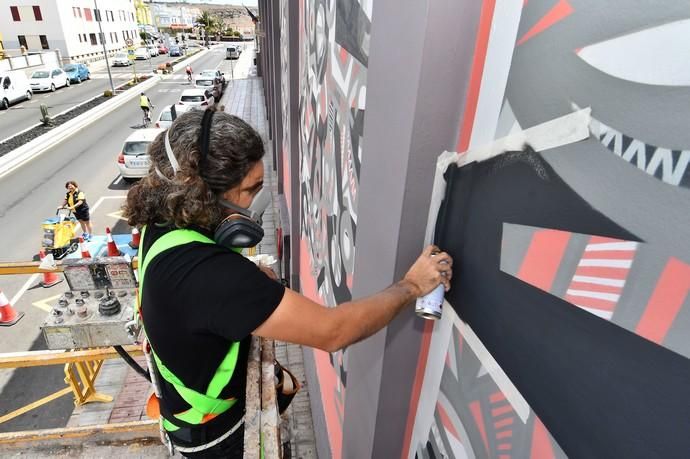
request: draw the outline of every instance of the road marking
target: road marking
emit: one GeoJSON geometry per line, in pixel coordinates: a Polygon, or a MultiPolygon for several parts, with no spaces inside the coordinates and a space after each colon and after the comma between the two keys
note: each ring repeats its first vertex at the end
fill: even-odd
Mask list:
{"type": "Polygon", "coordinates": [[[32,305],[47,312],[50,312],[52,308],[51,303],[60,298],[62,294],[58,294],[58,295],[53,296],[32,303],[32,305]]]}
{"type": "Polygon", "coordinates": [[[120,175],[118,175],[118,177],[113,183],[113,185],[117,185],[118,184],[122,181],[123,177],[120,175]]]}
{"type": "Polygon", "coordinates": [[[107,199],[125,199],[127,195],[119,195],[115,196],[102,196],[91,208],[91,213],[92,213],[107,199]]]}
{"type": "Polygon", "coordinates": [[[122,216],[123,212],[122,210],[107,214],[107,216],[117,219],[124,220],[122,221],[127,221],[127,219],[122,216]]]}
{"type": "Polygon", "coordinates": [[[21,297],[31,285],[33,285],[39,276],[39,274],[33,274],[27,281],[20,289],[11,300],[9,304],[16,305],[19,300],[21,297]]]}

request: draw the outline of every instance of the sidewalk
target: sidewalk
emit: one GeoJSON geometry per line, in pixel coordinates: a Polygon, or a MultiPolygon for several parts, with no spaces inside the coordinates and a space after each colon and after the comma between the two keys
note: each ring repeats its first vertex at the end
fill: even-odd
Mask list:
{"type": "MultiPolygon", "coordinates": [[[[110,423],[135,421],[146,419],[145,410],[145,403],[149,393],[149,383],[120,360],[112,360],[105,363],[96,382],[96,387],[101,393],[114,396],[112,403],[91,403],[80,407],[76,407],[68,423],[68,427],[110,423]]],[[[225,105],[225,111],[243,118],[259,131],[267,149],[264,159],[265,170],[264,185],[273,195],[273,206],[268,208],[264,216],[264,225],[265,237],[257,248],[257,253],[277,255],[275,231],[279,219],[277,209],[277,180],[276,173],[273,169],[273,157],[268,136],[268,129],[263,98],[263,87],[261,78],[248,78],[231,82],[221,100],[219,105],[225,105]]],[[[284,416],[282,441],[290,440],[291,457],[307,459],[317,458],[313,425],[310,408],[308,388],[304,372],[303,352],[300,346],[280,342],[276,342],[276,358],[294,373],[302,387],[284,416]]],[[[138,455],[127,457],[167,457],[164,448],[159,445],[149,445],[145,451],[140,450],[138,455]]],[[[100,451],[91,450],[88,455],[71,457],[99,457],[100,451]]],[[[141,357],[136,359],[144,367],[145,360],[141,357]]]]}

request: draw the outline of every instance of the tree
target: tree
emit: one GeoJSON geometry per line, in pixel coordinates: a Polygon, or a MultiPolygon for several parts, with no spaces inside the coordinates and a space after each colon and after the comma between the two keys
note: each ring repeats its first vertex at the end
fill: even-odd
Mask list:
{"type": "Polygon", "coordinates": [[[207,11],[203,11],[201,15],[197,17],[196,21],[199,25],[203,26],[205,30],[207,35],[218,33],[223,25],[217,16],[213,15],[207,11]]]}

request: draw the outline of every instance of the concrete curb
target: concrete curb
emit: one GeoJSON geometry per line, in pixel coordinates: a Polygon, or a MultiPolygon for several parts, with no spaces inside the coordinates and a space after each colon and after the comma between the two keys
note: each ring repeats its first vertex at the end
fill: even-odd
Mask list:
{"type": "MultiPolygon", "coordinates": [[[[80,130],[101,118],[111,111],[118,108],[150,88],[163,79],[167,79],[172,75],[161,75],[156,73],[144,82],[137,85],[113,97],[113,99],[103,103],[65,123],[43,135],[8,153],[0,158],[0,179],[43,153],[80,130]]],[[[176,71],[206,54],[207,50],[202,50],[186,60],[173,66],[173,71],[176,71]]]]}

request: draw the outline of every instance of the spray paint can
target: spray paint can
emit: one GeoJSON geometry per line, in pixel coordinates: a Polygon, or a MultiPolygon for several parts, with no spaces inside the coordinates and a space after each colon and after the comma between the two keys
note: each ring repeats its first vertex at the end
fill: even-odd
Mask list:
{"type": "Polygon", "coordinates": [[[417,299],[415,309],[416,314],[421,317],[428,320],[437,320],[441,318],[442,312],[442,306],[444,299],[445,288],[443,283],[440,283],[436,288],[429,293],[417,299]]]}

